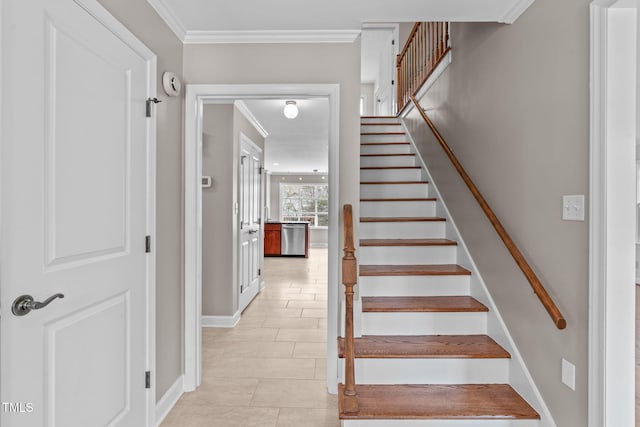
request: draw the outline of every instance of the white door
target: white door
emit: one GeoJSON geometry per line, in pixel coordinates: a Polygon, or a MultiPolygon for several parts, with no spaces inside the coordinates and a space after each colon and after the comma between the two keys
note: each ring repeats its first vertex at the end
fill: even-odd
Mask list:
{"type": "Polygon", "coordinates": [[[260,287],[260,268],[262,256],[261,221],[262,155],[262,150],[249,139],[241,133],[240,168],[240,178],[239,182],[240,196],[240,228],[239,285],[240,289],[239,306],[240,311],[244,310],[257,294],[260,287]]]}
{"type": "Polygon", "coordinates": [[[388,116],[395,115],[395,88],[396,70],[395,65],[396,51],[394,39],[394,31],[390,29],[378,29],[374,31],[379,32],[379,52],[377,89],[375,95],[375,115],[382,116],[388,116]]]}
{"type": "Polygon", "coordinates": [[[148,368],[148,286],[152,286],[146,263],[152,263],[151,256],[145,253],[145,237],[149,225],[147,167],[147,150],[153,151],[152,124],[145,116],[145,100],[152,94],[149,76],[156,71],[154,57],[94,0],[2,0],[3,49],[0,231],[1,395],[0,419],[3,427],[139,427],[148,425],[148,398],[156,399],[145,387],[145,372],[148,368]],[[41,302],[58,293],[65,297],[20,317],[12,312],[13,301],[26,293],[41,302]]]}

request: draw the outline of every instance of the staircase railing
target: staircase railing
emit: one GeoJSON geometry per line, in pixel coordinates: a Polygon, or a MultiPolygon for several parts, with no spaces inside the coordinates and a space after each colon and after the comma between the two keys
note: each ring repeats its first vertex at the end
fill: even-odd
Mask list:
{"type": "Polygon", "coordinates": [[[397,104],[399,113],[410,102],[410,98],[418,91],[450,49],[449,42],[449,22],[416,22],[402,51],[397,57],[397,104]]]}
{"type": "Polygon", "coordinates": [[[455,168],[458,172],[485,214],[495,229],[501,239],[526,278],[558,329],[562,329],[566,328],[566,320],[522,253],[504,228],[500,221],[485,199],[469,176],[451,149],[435,127],[416,98],[412,95],[411,100],[422,117],[431,130],[455,168]]]}
{"type": "Polygon", "coordinates": [[[355,386],[355,370],[354,368],[355,358],[353,317],[354,319],[353,308],[354,287],[357,282],[357,260],[355,256],[354,237],[352,207],[350,204],[346,204],[343,209],[344,225],[344,255],[342,261],[342,281],[345,287],[345,326],[344,349],[345,371],[345,383],[343,391],[343,409],[345,413],[354,413],[358,412],[358,407],[357,392],[355,386]]]}

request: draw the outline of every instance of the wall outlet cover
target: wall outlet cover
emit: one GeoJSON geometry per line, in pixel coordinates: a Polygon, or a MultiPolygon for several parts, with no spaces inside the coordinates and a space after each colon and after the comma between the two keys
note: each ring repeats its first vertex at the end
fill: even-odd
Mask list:
{"type": "Polygon", "coordinates": [[[563,216],[562,215],[563,220],[580,221],[584,221],[585,214],[585,210],[584,208],[585,204],[584,195],[564,195],[563,198],[563,210],[562,208],[563,216]]]}

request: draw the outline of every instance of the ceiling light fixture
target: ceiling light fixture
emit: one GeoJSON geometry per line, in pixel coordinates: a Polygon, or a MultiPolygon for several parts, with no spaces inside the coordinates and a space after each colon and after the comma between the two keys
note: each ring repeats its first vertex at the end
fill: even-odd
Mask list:
{"type": "Polygon", "coordinates": [[[298,113],[298,109],[295,101],[289,100],[291,101],[286,101],[286,104],[284,108],[284,114],[286,118],[290,119],[294,119],[297,117],[298,113]]]}

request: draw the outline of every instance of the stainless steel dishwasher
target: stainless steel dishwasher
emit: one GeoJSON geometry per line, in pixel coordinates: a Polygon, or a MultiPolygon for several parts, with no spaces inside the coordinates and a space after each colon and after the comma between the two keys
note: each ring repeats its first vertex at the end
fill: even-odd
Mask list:
{"type": "Polygon", "coordinates": [[[306,224],[291,224],[283,223],[281,230],[281,255],[305,255],[306,239],[306,224]]]}

